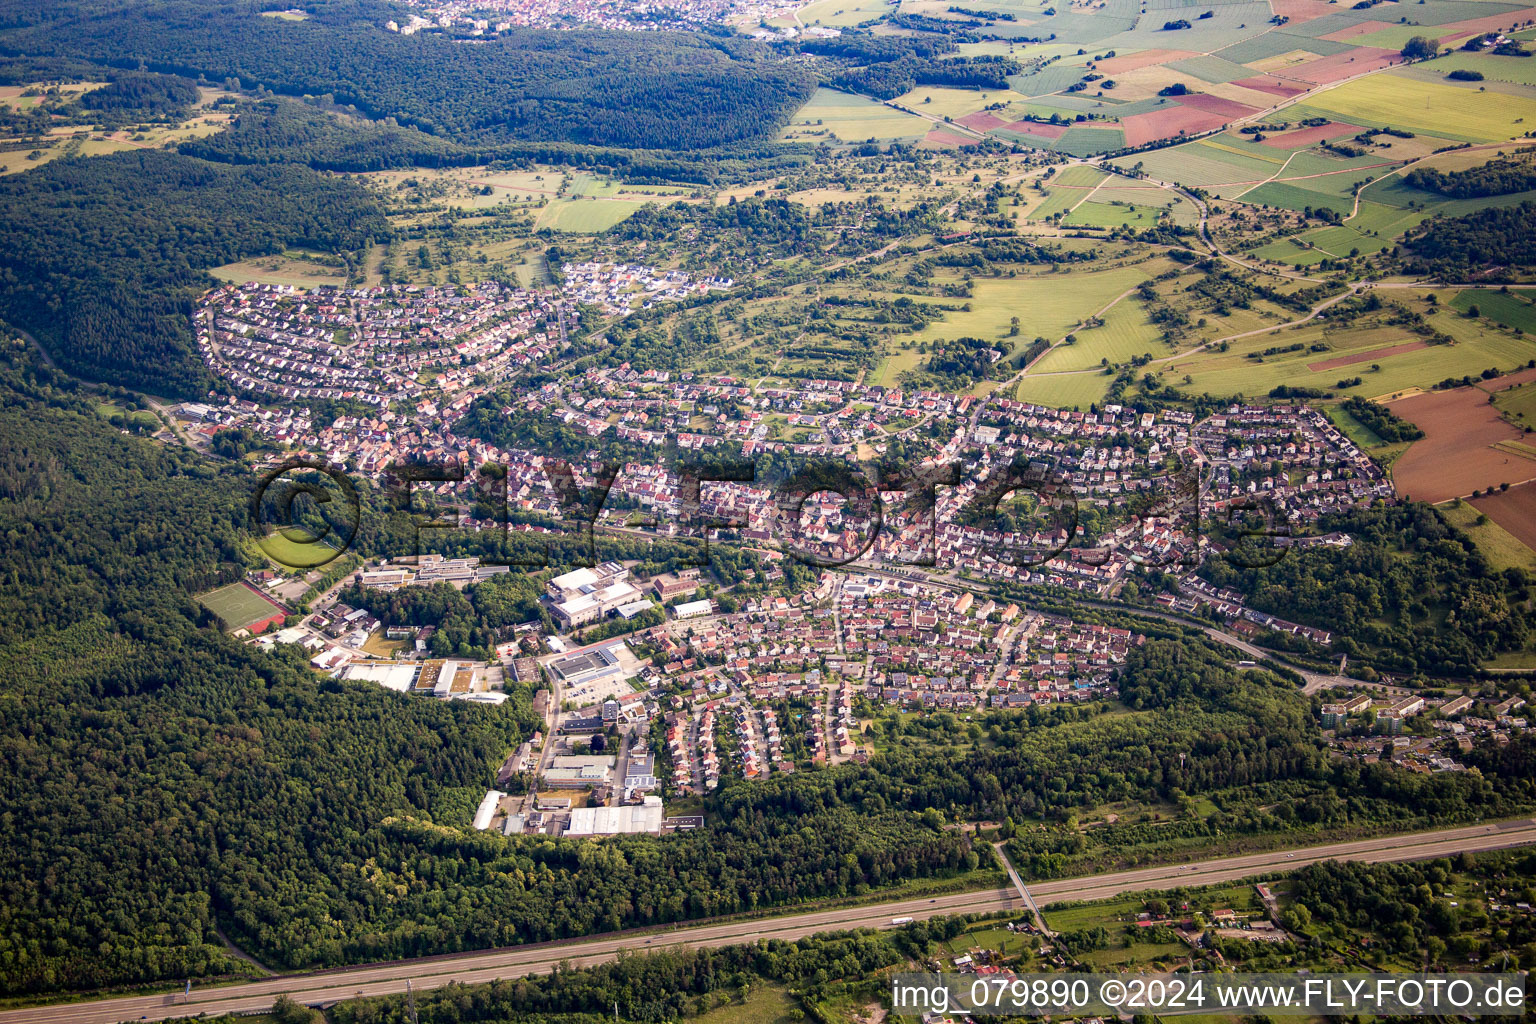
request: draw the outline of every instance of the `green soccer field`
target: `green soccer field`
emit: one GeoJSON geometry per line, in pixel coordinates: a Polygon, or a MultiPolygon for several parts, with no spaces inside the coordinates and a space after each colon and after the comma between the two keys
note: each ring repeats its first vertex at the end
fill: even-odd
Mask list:
{"type": "Polygon", "coordinates": [[[198,596],[197,600],[221,619],[230,630],[237,630],[268,618],[283,611],[280,607],[258,594],[245,584],[237,582],[198,596]]]}

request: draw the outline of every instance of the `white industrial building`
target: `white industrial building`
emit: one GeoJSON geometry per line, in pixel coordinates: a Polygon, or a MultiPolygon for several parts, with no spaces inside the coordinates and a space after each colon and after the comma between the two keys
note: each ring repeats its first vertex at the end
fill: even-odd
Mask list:
{"type": "Polygon", "coordinates": [[[407,692],[413,687],[418,670],[416,665],[379,662],[358,662],[346,666],[342,671],[342,679],[371,681],[391,690],[402,693],[407,692]]]}
{"type": "Polygon", "coordinates": [[[567,630],[599,620],[611,612],[642,599],[642,594],[629,580],[629,571],[616,562],[606,562],[594,568],[582,568],[553,578],[545,585],[552,615],[561,628],[567,630]]]}
{"type": "Polygon", "coordinates": [[[552,788],[564,788],[573,786],[590,788],[595,786],[611,784],[616,758],[610,755],[558,755],[552,758],[550,767],[542,774],[545,780],[552,788]]]}
{"type": "Polygon", "coordinates": [[[488,791],[480,803],[473,819],[473,827],[477,830],[484,830],[488,829],[499,807],[500,801],[506,796],[504,792],[492,789],[488,791]]]}
{"type": "Polygon", "coordinates": [[[570,822],[563,833],[568,836],[588,836],[643,833],[660,834],[664,814],[662,800],[657,796],[647,796],[642,803],[612,807],[605,806],[576,808],[570,811],[570,822]]]}
{"type": "Polygon", "coordinates": [[[686,619],[710,614],[713,606],[712,601],[704,599],[679,604],[673,607],[674,614],[677,619],[686,619]]]}

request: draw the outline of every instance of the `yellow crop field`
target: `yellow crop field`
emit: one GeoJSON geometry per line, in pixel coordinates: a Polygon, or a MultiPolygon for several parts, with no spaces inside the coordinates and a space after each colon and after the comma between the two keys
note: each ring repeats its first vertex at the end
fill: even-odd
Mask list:
{"type": "Polygon", "coordinates": [[[1369,76],[1308,98],[1305,107],[1324,112],[1346,123],[1400,127],[1452,139],[1479,142],[1495,142],[1522,134],[1536,118],[1536,99],[1503,94],[1481,94],[1453,86],[1423,81],[1404,75],[1387,73],[1369,76]]]}

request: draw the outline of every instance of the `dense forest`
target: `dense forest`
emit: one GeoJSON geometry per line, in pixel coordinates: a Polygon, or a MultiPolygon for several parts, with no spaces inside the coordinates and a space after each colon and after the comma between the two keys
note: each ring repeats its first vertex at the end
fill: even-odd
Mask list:
{"type": "Polygon", "coordinates": [[[335,115],[295,101],[270,98],[242,107],[226,130],[207,137],[187,140],[177,147],[183,154],[220,162],[241,164],[300,163],[319,169],[363,172],[410,166],[449,166],[480,163],[482,159],[474,150],[412,128],[335,115]]]}
{"type": "Polygon", "coordinates": [[[1230,586],[1246,596],[1254,607],[1297,621],[1334,631],[1334,650],[1394,671],[1465,674],[1496,652],[1520,649],[1530,632],[1529,581],[1521,569],[1497,573],[1469,540],[1453,531],[1434,508],[1420,504],[1343,512],[1319,522],[1319,529],[1347,531],[1355,540],[1347,549],[1298,549],[1272,566],[1248,569],[1225,559],[1207,559],[1199,572],[1217,586],[1230,586]]]}
{"type": "Polygon", "coordinates": [[[291,246],[353,251],[391,231],[369,191],[359,184],[297,167],[231,168],[160,150],[53,161],[36,170],[0,179],[0,203],[8,211],[0,226],[0,315],[39,338],[63,367],[77,373],[179,397],[197,396],[214,384],[196,352],[190,321],[198,295],[214,283],[204,270],[254,255],[279,252],[291,246]]]}
{"type": "Polygon", "coordinates": [[[815,87],[810,71],[777,58],[760,44],[696,33],[519,30],[516,34],[468,45],[432,32],[406,36],[384,30],[384,20],[405,14],[361,0],[314,0],[302,22],[260,16],[269,4],[239,0],[160,0],[130,7],[107,0],[66,0],[10,16],[12,27],[0,33],[0,55],[86,59],[115,67],[148,69],[266,88],[279,94],[329,97],[376,120],[390,119],[467,145],[529,139],[651,149],[705,148],[772,137],[815,87]]]}
{"type": "Polygon", "coordinates": [[[1446,172],[1435,168],[1422,167],[1411,170],[1403,178],[1405,185],[1462,199],[1497,196],[1536,190],[1536,165],[1529,160],[1497,159],[1480,166],[1461,171],[1446,172]]]}
{"type": "Polygon", "coordinates": [[[166,114],[183,110],[198,102],[200,94],[195,82],[178,76],[127,73],[117,75],[105,87],[90,90],[81,97],[80,103],[89,109],[109,111],[131,111],[137,113],[166,114]]]}
{"type": "Polygon", "coordinates": [[[462,804],[534,722],[526,694],[497,709],[397,699],[373,686],[319,684],[300,656],[274,656],[227,641],[189,593],[237,576],[244,564],[247,481],[240,472],[113,431],[69,379],[34,363],[11,343],[0,372],[0,559],[6,567],[0,612],[7,643],[0,659],[0,812],[8,842],[0,846],[0,991],[16,993],[217,975],[236,969],[214,932],[214,922],[265,957],[290,947],[314,962],[337,956],[336,935],[365,930],[348,893],[370,888],[355,867],[394,848],[381,826],[390,816],[461,818],[462,804]]]}
{"type": "Polygon", "coordinates": [[[1536,203],[1528,200],[1511,207],[1488,207],[1462,217],[1433,219],[1405,236],[1402,246],[1405,272],[1460,281],[1482,268],[1495,268],[1480,276],[1485,280],[1509,279],[1509,270],[1536,265],[1536,237],[1529,228],[1536,215],[1536,203]]]}
{"type": "Polygon", "coordinates": [[[864,94],[883,100],[893,99],[920,85],[989,90],[1006,90],[1008,86],[1007,76],[1020,70],[1016,62],[997,56],[963,57],[929,60],[909,56],[897,60],[841,70],[832,77],[832,84],[840,89],[864,94]]]}
{"type": "Polygon", "coordinates": [[[832,85],[844,90],[869,95],[886,101],[921,85],[1007,90],[1007,76],[1021,70],[1017,61],[1001,56],[955,57],[956,41],[941,35],[878,35],[862,30],[847,30],[835,38],[801,40],[800,50],[827,58],[834,67],[827,73],[832,85]]]}
{"type": "Polygon", "coordinates": [[[241,106],[226,131],[178,143],[180,153],[212,161],[240,164],[296,163],[318,170],[365,172],[405,167],[564,165],[643,180],[651,179],[697,183],[747,179],[802,165],[807,158],[802,145],[771,142],[707,150],[646,150],[590,146],[561,141],[511,140],[469,146],[390,121],[371,121],[295,100],[269,96],[241,106]]]}

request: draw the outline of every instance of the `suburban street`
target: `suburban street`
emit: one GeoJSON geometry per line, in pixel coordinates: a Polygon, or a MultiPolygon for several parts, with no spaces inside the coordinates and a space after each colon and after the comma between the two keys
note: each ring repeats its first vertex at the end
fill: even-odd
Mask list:
{"type": "MultiPolygon", "coordinates": [[[[172,993],[0,1011],[0,1024],[104,1024],[143,1019],[262,1011],[283,993],[312,1006],[353,998],[403,993],[408,979],[418,991],[456,982],[473,984],[546,972],[562,961],[581,967],[611,960],[622,950],[643,952],[668,946],[715,947],[770,938],[793,940],[823,931],[889,927],[894,917],[922,919],[941,915],[1024,909],[1025,895],[1011,889],[981,891],[756,919],[495,950],[287,976],[227,986],[172,993]]],[[[1292,870],[1329,859],[1384,862],[1413,860],[1536,844],[1536,818],[1503,822],[1177,864],[1078,878],[1045,881],[1029,886],[1028,896],[1043,906],[1063,899],[1096,900],[1149,889],[1223,883],[1266,873],[1292,870]]]]}

